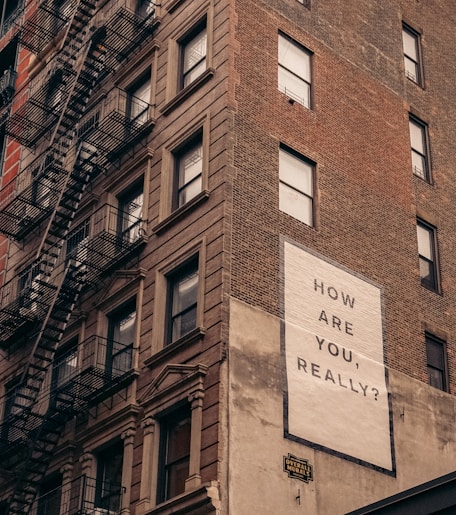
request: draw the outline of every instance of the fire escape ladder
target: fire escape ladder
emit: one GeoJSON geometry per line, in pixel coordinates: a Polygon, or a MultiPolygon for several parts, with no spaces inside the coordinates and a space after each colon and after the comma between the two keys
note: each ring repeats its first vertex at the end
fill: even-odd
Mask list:
{"type": "Polygon", "coordinates": [[[8,420],[10,433],[22,435],[28,442],[27,455],[19,466],[17,483],[9,502],[9,514],[27,515],[38,491],[39,484],[46,472],[66,423],[72,415],[71,410],[58,410],[53,408],[53,400],[50,396],[47,400],[49,404],[43,410],[41,402],[37,402],[43,383],[52,363],[55,349],[61,339],[81,290],[83,286],[73,262],[69,261],[63,273],[51,308],[36,339],[34,348],[11,407],[13,414],[8,420]]]}
{"type": "MultiPolygon", "coordinates": [[[[81,199],[94,170],[92,154],[81,148],[72,167],[67,163],[68,172],[37,252],[40,269],[40,276],[44,282],[56,282],[58,286],[35,342],[31,355],[12,403],[12,412],[17,414],[11,425],[21,431],[29,445],[26,459],[21,463],[17,481],[9,505],[9,514],[27,515],[37,494],[38,484],[45,474],[66,421],[71,415],[71,411],[64,413],[52,408],[51,403],[43,416],[37,409],[36,404],[46,376],[51,367],[55,351],[60,342],[84,283],[84,279],[73,260],[66,260],[64,271],[59,271],[56,265],[81,199]],[[33,420],[42,418],[37,425],[33,420]]],[[[63,164],[66,160],[68,150],[75,135],[74,127],[82,115],[98,78],[103,52],[91,37],[80,37],[95,10],[95,4],[81,0],[75,11],[64,38],[62,65],[76,69],[76,76],[51,138],[49,154],[57,163],[63,164]]]]}
{"type": "MultiPolygon", "coordinates": [[[[54,449],[63,430],[66,421],[72,416],[71,411],[64,413],[56,410],[48,409],[41,423],[34,429],[29,420],[34,418],[33,405],[38,397],[47,372],[51,367],[55,351],[62,337],[84,283],[84,276],[80,274],[73,260],[69,260],[63,273],[59,274],[61,282],[41,329],[36,339],[29,363],[26,367],[13,405],[14,409],[21,411],[21,424],[25,433],[29,432],[30,446],[12,497],[10,501],[9,514],[27,515],[37,492],[37,485],[43,477],[52,458],[54,449]]],[[[83,194],[94,169],[91,153],[80,151],[75,164],[68,176],[57,205],[52,215],[38,251],[42,276],[47,280],[51,281],[67,235],[83,194]]],[[[94,74],[93,78],[94,84],[96,79],[94,74]]]]}

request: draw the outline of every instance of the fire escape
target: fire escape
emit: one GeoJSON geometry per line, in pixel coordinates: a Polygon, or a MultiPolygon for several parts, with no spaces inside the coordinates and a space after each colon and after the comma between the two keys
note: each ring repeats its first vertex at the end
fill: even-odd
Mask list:
{"type": "Polygon", "coordinates": [[[88,107],[91,96],[100,81],[153,33],[157,22],[152,1],[143,10],[134,12],[121,2],[112,2],[107,22],[98,28],[93,22],[97,9],[96,0],[81,0],[59,4],[44,0],[18,29],[20,43],[37,55],[63,31],[60,50],[50,64],[28,87],[15,93],[10,116],[0,116],[4,132],[28,148],[33,148],[47,139],[47,150],[0,189],[0,232],[16,240],[21,240],[35,230],[42,234],[35,260],[27,270],[0,288],[0,348],[9,350],[18,339],[27,337],[31,352],[20,379],[4,400],[4,418],[0,428],[0,463],[17,478],[8,506],[10,514],[28,515],[67,421],[90,407],[97,399],[95,392],[106,392],[122,382],[131,370],[132,348],[119,345],[114,351],[110,367],[96,356],[107,354],[103,347],[114,344],[95,337],[81,344],[83,355],[80,367],[63,383],[46,387],[46,380],[58,365],[54,361],[55,353],[79,296],[85,286],[95,283],[106,271],[127,258],[146,241],[141,219],[112,206],[104,206],[94,215],[94,235],[76,236],[76,246],[70,243],[72,224],[87,186],[99,170],[118,157],[115,150],[137,141],[153,126],[149,116],[149,105],[119,90],[110,93],[92,115],[88,107]]]}

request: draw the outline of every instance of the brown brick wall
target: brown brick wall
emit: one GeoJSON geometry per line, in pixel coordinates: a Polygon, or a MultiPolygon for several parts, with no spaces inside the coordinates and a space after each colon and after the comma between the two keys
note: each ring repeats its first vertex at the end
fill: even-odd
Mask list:
{"type": "Polygon", "coordinates": [[[354,2],[312,1],[310,11],[294,0],[262,2],[237,0],[239,53],[235,56],[237,72],[235,130],[238,136],[235,151],[236,176],[233,199],[233,260],[232,293],[238,298],[279,315],[279,234],[284,234],[376,282],[383,287],[387,365],[427,382],[423,324],[443,332],[447,340],[452,392],[456,387],[455,367],[454,284],[454,199],[455,185],[452,164],[456,162],[451,138],[455,128],[453,83],[455,71],[448,63],[454,17],[448,2],[354,2]],[[311,228],[278,210],[278,143],[285,143],[317,163],[316,227],[311,228]],[[309,110],[296,103],[292,106],[277,88],[277,34],[280,29],[313,52],[313,107],[309,110]],[[442,296],[420,286],[415,225],[416,213],[429,213],[437,226],[442,280],[442,296]],[[411,176],[408,112],[415,108],[429,125],[434,185],[411,176]],[[422,31],[423,55],[426,82],[424,90],[407,79],[403,70],[401,29],[403,20],[422,31]]]}

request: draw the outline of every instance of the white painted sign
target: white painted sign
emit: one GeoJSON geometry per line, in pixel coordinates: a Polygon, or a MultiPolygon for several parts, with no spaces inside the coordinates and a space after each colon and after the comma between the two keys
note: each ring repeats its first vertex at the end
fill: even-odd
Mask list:
{"type": "Polygon", "coordinates": [[[389,402],[383,351],[382,305],[380,288],[351,272],[341,268],[290,242],[284,240],[283,257],[283,281],[284,323],[283,346],[286,361],[285,432],[287,437],[386,471],[392,471],[394,466],[389,402]]]}

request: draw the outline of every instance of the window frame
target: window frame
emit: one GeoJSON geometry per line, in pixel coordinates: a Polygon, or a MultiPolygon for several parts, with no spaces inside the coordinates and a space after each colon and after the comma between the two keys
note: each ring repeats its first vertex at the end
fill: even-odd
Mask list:
{"type": "Polygon", "coordinates": [[[208,187],[209,178],[210,122],[209,113],[203,113],[202,116],[195,120],[192,124],[185,127],[171,140],[162,148],[162,161],[159,215],[159,222],[153,228],[153,232],[158,233],[166,228],[177,220],[184,216],[192,209],[208,198],[210,193],[208,187]],[[176,207],[177,192],[176,191],[176,181],[177,177],[176,168],[177,167],[176,158],[185,147],[198,138],[201,138],[202,146],[202,158],[201,191],[186,202],[180,206],[176,207]]]}
{"type": "Polygon", "coordinates": [[[412,174],[430,184],[432,179],[431,170],[430,149],[428,124],[423,121],[411,113],[409,113],[409,131],[412,166],[412,174]],[[422,142],[424,153],[421,150],[414,147],[412,141],[412,132],[411,128],[412,124],[420,130],[422,138],[422,142]],[[422,174],[416,172],[417,168],[413,163],[414,161],[414,155],[421,158],[425,169],[424,169],[422,174]]]}
{"type": "Polygon", "coordinates": [[[179,256],[164,263],[161,267],[156,270],[154,305],[154,318],[153,322],[155,329],[152,336],[152,356],[147,359],[160,360],[172,353],[183,345],[191,344],[204,337],[205,331],[204,322],[205,300],[204,295],[205,283],[206,240],[204,238],[194,244],[184,248],[179,256]],[[168,342],[169,321],[168,314],[168,290],[169,286],[168,279],[175,272],[193,260],[197,260],[198,266],[198,286],[196,316],[196,327],[187,334],[172,342],[168,342]]]}
{"type": "Polygon", "coordinates": [[[168,41],[168,59],[166,79],[165,105],[160,108],[161,113],[166,116],[201,86],[207,82],[215,73],[213,61],[213,29],[214,7],[205,5],[198,9],[186,23],[181,24],[177,32],[171,35],[168,41]],[[206,46],[206,68],[201,74],[184,87],[182,80],[182,45],[198,32],[204,25],[206,28],[207,39],[206,46]]]}
{"type": "Polygon", "coordinates": [[[313,101],[313,90],[312,86],[313,76],[313,52],[300,43],[283,32],[279,31],[277,42],[278,47],[277,56],[277,66],[278,90],[289,98],[292,103],[296,102],[308,109],[312,109],[313,101]],[[308,61],[309,76],[309,80],[288,68],[281,62],[280,49],[280,44],[281,38],[298,49],[308,61]],[[281,86],[280,73],[283,69],[287,74],[291,75],[300,82],[304,84],[308,88],[307,99],[298,95],[293,91],[281,86]]]}
{"type": "Polygon", "coordinates": [[[433,225],[420,218],[417,218],[416,227],[417,225],[417,241],[419,262],[419,266],[421,285],[427,289],[440,294],[440,271],[438,255],[437,232],[437,228],[433,225]],[[419,228],[423,228],[429,236],[429,245],[430,257],[425,256],[420,250],[420,240],[418,234],[419,228]],[[421,263],[423,262],[430,266],[429,267],[432,274],[432,284],[426,281],[421,272],[421,263]]]}
{"type": "Polygon", "coordinates": [[[144,217],[145,219],[145,203],[144,180],[141,176],[141,178],[122,191],[116,196],[116,200],[118,208],[117,232],[123,244],[126,241],[132,244],[139,240],[144,236],[145,232],[144,228],[145,224],[144,217]],[[141,203],[136,205],[140,210],[140,216],[133,215],[135,219],[133,223],[129,217],[131,213],[126,211],[126,207],[134,203],[133,201],[141,197],[141,203]],[[127,221],[129,225],[125,225],[127,221]]]}
{"type": "Polygon", "coordinates": [[[421,33],[414,29],[409,25],[403,21],[402,26],[402,40],[403,54],[404,70],[406,78],[412,82],[422,87],[423,85],[423,67],[422,58],[421,33]],[[416,59],[412,56],[408,55],[406,51],[405,38],[405,35],[412,37],[415,43],[416,59]],[[408,72],[406,63],[407,61],[414,64],[416,72],[416,78],[408,72]]]}
{"type": "Polygon", "coordinates": [[[115,308],[106,315],[107,321],[105,366],[105,372],[108,377],[113,378],[127,373],[133,369],[133,355],[135,346],[138,324],[138,319],[137,298],[135,296],[115,308]],[[133,338],[131,343],[123,342],[115,339],[116,326],[123,320],[132,315],[134,312],[133,338]],[[125,354],[127,357],[127,365],[124,364],[123,368],[114,368],[115,359],[120,356],[121,360],[125,361],[125,354]],[[120,351],[115,351],[115,342],[122,345],[120,351]],[[116,369],[119,372],[116,376],[116,369]]]}
{"type": "Polygon", "coordinates": [[[279,210],[296,219],[310,227],[315,227],[316,223],[315,222],[316,184],[316,163],[302,154],[284,144],[280,144],[279,149],[279,210]],[[283,153],[287,154],[301,162],[306,166],[310,168],[312,176],[310,181],[312,190],[310,194],[299,189],[295,185],[291,185],[282,178],[280,162],[280,157],[283,153]],[[289,189],[293,190],[297,194],[309,200],[311,204],[310,210],[311,224],[302,218],[299,218],[290,212],[280,208],[281,186],[283,185],[289,189]]]}
{"type": "Polygon", "coordinates": [[[182,207],[196,197],[202,192],[203,188],[202,186],[204,162],[204,150],[202,129],[201,129],[183,144],[172,152],[174,167],[173,187],[172,198],[172,210],[175,211],[182,207]],[[185,180],[181,181],[181,166],[183,163],[185,155],[190,151],[197,149],[197,148],[201,148],[201,158],[200,160],[201,168],[198,174],[186,181],[185,180]],[[201,183],[200,191],[194,195],[188,200],[181,202],[180,198],[182,192],[188,189],[190,185],[200,179],[201,183]]]}
{"type": "Polygon", "coordinates": [[[198,254],[189,259],[166,275],[167,283],[165,335],[165,345],[169,345],[179,340],[187,335],[197,328],[197,318],[199,295],[199,286],[200,279],[198,267],[198,254]],[[191,276],[196,276],[197,279],[195,301],[178,309],[175,307],[176,303],[176,299],[179,300],[176,295],[176,286],[181,285],[187,281],[191,281],[191,276]],[[179,330],[176,336],[176,322],[181,319],[191,311],[195,312],[191,329],[183,332],[179,330]]]}
{"type": "Polygon", "coordinates": [[[126,91],[127,98],[126,107],[126,115],[127,119],[130,123],[135,122],[143,125],[151,120],[151,112],[152,84],[152,76],[151,69],[147,68],[132,82],[127,86],[126,91]],[[134,98],[139,100],[148,104],[147,109],[142,113],[134,115],[134,104],[133,100],[134,98]],[[145,96],[147,97],[147,100],[136,94],[143,86],[146,86],[145,96]]]}
{"type": "MultiPolygon", "coordinates": [[[[114,506],[113,511],[111,505],[109,505],[109,512],[119,512],[122,506],[122,496],[123,488],[122,483],[124,455],[125,452],[123,440],[115,440],[104,446],[95,452],[96,460],[96,477],[95,486],[94,507],[97,508],[106,509],[102,502],[106,499],[105,486],[108,482],[106,479],[106,457],[111,458],[118,457],[117,451],[120,451],[120,473],[118,486],[119,490],[118,495],[118,506],[114,506]]],[[[112,493],[113,492],[108,492],[108,498],[112,493]]],[[[116,483],[112,483],[113,485],[117,485],[116,483]]],[[[113,495],[117,495],[115,491],[113,495]]]]}
{"type": "Polygon", "coordinates": [[[192,30],[178,41],[179,47],[179,59],[178,90],[182,90],[188,87],[202,75],[208,69],[208,38],[207,21],[204,17],[200,22],[193,27],[192,30]],[[185,63],[186,51],[188,50],[190,43],[203,33],[204,33],[205,45],[205,55],[197,61],[196,64],[192,64],[188,69],[185,69],[185,63]],[[186,77],[191,76],[193,71],[198,68],[201,63],[204,63],[204,69],[193,78],[186,83],[186,77]]]}
{"type": "Polygon", "coordinates": [[[174,467],[179,464],[186,464],[186,480],[189,476],[191,448],[191,433],[192,417],[190,403],[186,403],[174,407],[171,411],[158,417],[159,428],[159,445],[158,458],[156,502],[159,504],[185,492],[185,481],[182,489],[178,491],[171,491],[170,486],[170,477],[173,472],[174,467]],[[169,459],[170,436],[171,430],[175,429],[180,423],[188,423],[190,430],[186,444],[185,454],[172,460],[169,459]]]}
{"type": "Polygon", "coordinates": [[[428,381],[429,385],[442,391],[447,392],[448,390],[448,373],[447,350],[447,345],[446,341],[428,332],[425,333],[426,357],[426,361],[428,376],[428,381]],[[430,348],[431,345],[439,348],[441,363],[440,369],[437,363],[431,363],[432,360],[430,348]],[[441,385],[433,384],[433,381],[430,369],[438,371],[440,375],[441,385]]]}

